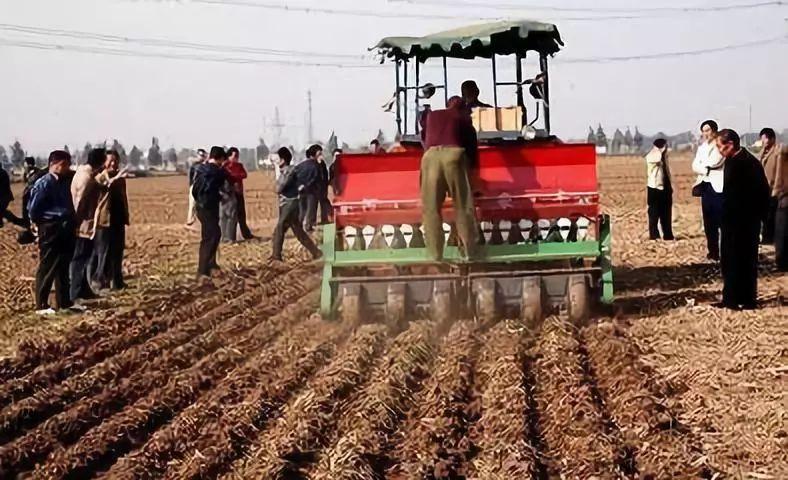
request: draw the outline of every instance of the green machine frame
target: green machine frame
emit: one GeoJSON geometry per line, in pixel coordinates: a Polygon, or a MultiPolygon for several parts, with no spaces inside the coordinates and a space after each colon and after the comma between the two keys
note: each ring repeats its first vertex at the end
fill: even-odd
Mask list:
{"type": "MultiPolygon", "coordinates": [[[[478,264],[501,264],[523,262],[534,262],[593,258],[598,260],[601,273],[601,294],[599,300],[604,304],[611,305],[614,299],[612,255],[612,231],[611,220],[608,215],[599,216],[598,241],[528,243],[520,245],[489,245],[482,247],[479,256],[470,261],[461,257],[459,248],[447,246],[444,252],[444,261],[453,264],[473,263],[478,264]]],[[[336,224],[328,224],[324,226],[322,248],[324,260],[320,310],[322,315],[327,317],[333,314],[335,300],[338,294],[334,274],[336,268],[375,265],[405,266],[432,263],[428,258],[426,248],[384,249],[377,249],[358,251],[338,251],[335,244],[337,237],[336,224]]]]}

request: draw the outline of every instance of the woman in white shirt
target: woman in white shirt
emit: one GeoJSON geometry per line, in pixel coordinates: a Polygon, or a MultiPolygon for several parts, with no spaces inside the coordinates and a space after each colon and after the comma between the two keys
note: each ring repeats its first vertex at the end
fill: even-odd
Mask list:
{"type": "Polygon", "coordinates": [[[720,229],[722,218],[724,171],[725,160],[717,148],[716,139],[718,132],[718,124],[712,120],[702,122],[701,129],[703,141],[699,147],[692,165],[693,171],[699,175],[693,189],[693,195],[701,197],[704,226],[707,243],[708,252],[707,259],[715,261],[720,261],[720,229]]]}

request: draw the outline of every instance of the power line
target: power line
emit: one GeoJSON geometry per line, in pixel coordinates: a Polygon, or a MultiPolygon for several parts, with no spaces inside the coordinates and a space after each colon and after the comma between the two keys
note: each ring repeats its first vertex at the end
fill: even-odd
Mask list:
{"type": "Polygon", "coordinates": [[[736,4],[709,7],[705,6],[657,7],[565,7],[543,4],[507,4],[460,0],[387,0],[392,3],[404,3],[442,6],[483,8],[491,10],[535,10],[563,12],[608,13],[625,13],[629,12],[660,13],[716,12],[745,10],[788,5],[787,1],[764,1],[756,3],[736,4]]]}
{"type": "Polygon", "coordinates": [[[41,50],[75,52],[127,57],[158,58],[177,60],[186,60],[230,64],[250,64],[307,67],[356,68],[356,69],[379,68],[381,65],[321,62],[290,60],[226,57],[213,57],[201,55],[181,53],[151,52],[127,50],[105,47],[72,45],[55,43],[47,43],[19,40],[4,38],[0,38],[0,46],[7,46],[41,50]]]}
{"type": "Polygon", "coordinates": [[[552,63],[561,64],[603,63],[623,62],[639,60],[648,60],[702,55],[751,48],[785,42],[788,38],[788,34],[776,37],[731,45],[694,50],[667,52],[625,56],[618,56],[600,57],[557,59],[552,63]]]}
{"type": "MultiPolygon", "coordinates": [[[[508,17],[507,15],[483,15],[393,12],[351,9],[342,9],[285,4],[256,0],[191,0],[191,3],[246,7],[288,12],[295,12],[309,14],[320,14],[385,19],[445,20],[466,20],[489,21],[501,20],[508,17]]],[[[649,18],[644,15],[573,16],[559,16],[551,15],[552,20],[588,22],[649,18]]],[[[447,1],[445,3],[436,1],[435,5],[446,6],[453,6],[453,2],[447,1]]],[[[488,4],[478,4],[486,8],[488,4]]],[[[517,9],[522,10],[526,7],[519,7],[517,9]]],[[[460,4],[460,6],[473,6],[460,4]]],[[[431,2],[422,2],[428,4],[431,2]]]]}
{"type": "Polygon", "coordinates": [[[496,20],[502,18],[489,16],[467,15],[428,14],[388,12],[366,10],[346,9],[340,9],[321,7],[314,7],[299,5],[293,5],[261,1],[243,0],[191,0],[191,3],[218,5],[225,5],[249,7],[272,10],[313,14],[318,14],[339,15],[360,17],[406,19],[443,20],[471,19],[480,20],[496,20]]]}
{"type": "Polygon", "coordinates": [[[0,30],[35,35],[53,36],[83,40],[95,40],[104,42],[128,44],[198,50],[225,53],[246,53],[277,56],[285,56],[290,57],[295,56],[352,59],[362,60],[366,57],[361,54],[326,53],[291,50],[282,50],[241,46],[214,45],[165,39],[131,37],[88,32],[25,26],[24,25],[0,23],[0,30]]]}
{"type": "MultiPolygon", "coordinates": [[[[378,64],[323,62],[259,58],[254,58],[198,55],[198,54],[160,52],[118,49],[100,46],[88,46],[37,42],[4,38],[0,38],[0,46],[6,46],[42,50],[100,54],[127,57],[156,58],[171,59],[242,65],[274,65],[298,67],[315,67],[361,69],[376,69],[384,67],[378,64]]],[[[702,49],[622,56],[555,59],[553,63],[558,64],[586,64],[617,63],[644,60],[649,60],[702,55],[757,47],[785,42],[788,35],[781,36],[743,43],[702,49]]],[[[454,68],[488,68],[487,64],[474,66],[459,66],[454,68]]]]}

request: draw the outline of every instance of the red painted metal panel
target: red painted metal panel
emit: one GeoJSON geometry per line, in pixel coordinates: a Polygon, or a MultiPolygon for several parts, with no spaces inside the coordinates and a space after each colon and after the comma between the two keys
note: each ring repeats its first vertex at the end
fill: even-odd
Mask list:
{"type": "MultiPolygon", "coordinates": [[[[472,179],[476,199],[477,217],[490,220],[524,218],[554,218],[558,216],[596,216],[598,212],[596,158],[594,146],[585,144],[530,143],[480,147],[479,171],[474,172],[472,179]]],[[[363,154],[345,154],[339,160],[336,172],[340,193],[335,200],[338,224],[418,223],[420,219],[420,191],[419,186],[421,151],[408,151],[383,155],[363,154]]],[[[446,220],[451,221],[451,200],[445,206],[446,220]]]]}

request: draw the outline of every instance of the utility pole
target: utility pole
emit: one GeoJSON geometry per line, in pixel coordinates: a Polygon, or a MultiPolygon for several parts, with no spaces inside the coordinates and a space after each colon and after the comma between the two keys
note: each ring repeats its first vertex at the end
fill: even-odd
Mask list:
{"type": "Polygon", "coordinates": [[[279,106],[275,107],[274,121],[271,126],[274,132],[274,136],[273,145],[280,145],[282,133],[282,130],[284,126],[281,121],[278,107],[279,106]]]}
{"type": "Polygon", "coordinates": [[[314,139],[313,124],[313,119],[312,96],[311,88],[308,92],[308,116],[307,120],[308,124],[307,131],[307,137],[308,135],[307,143],[311,143],[314,139]]]}
{"type": "Polygon", "coordinates": [[[752,105],[750,102],[749,107],[749,127],[748,132],[752,132],[753,131],[752,116],[752,105]]]}

